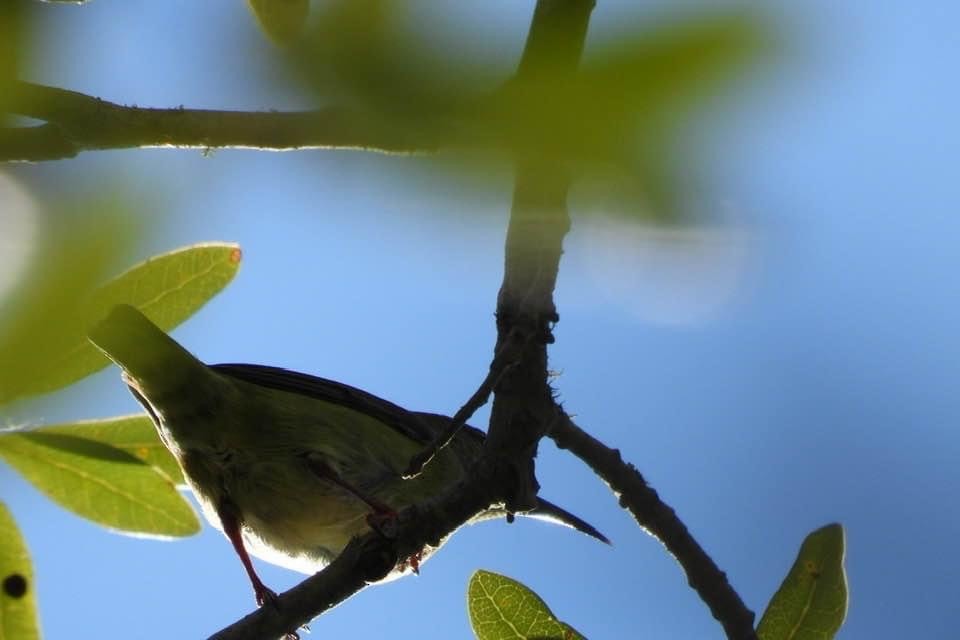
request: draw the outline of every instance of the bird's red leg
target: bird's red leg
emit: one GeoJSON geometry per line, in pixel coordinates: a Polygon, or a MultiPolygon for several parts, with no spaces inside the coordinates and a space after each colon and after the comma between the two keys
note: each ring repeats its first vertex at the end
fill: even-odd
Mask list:
{"type": "Polygon", "coordinates": [[[257,605],[262,606],[266,601],[276,605],[276,594],[263,583],[255,572],[252,562],[244,546],[239,520],[236,509],[229,501],[224,500],[218,505],[217,510],[224,532],[230,540],[248,575],[254,589],[257,605]]]}
{"type": "MultiPolygon", "coordinates": [[[[231,542],[245,569],[254,588],[257,605],[261,606],[268,601],[272,606],[277,607],[277,595],[262,582],[256,573],[243,543],[239,517],[236,509],[226,498],[218,505],[217,510],[224,531],[231,542]]],[[[284,640],[300,640],[299,634],[294,631],[284,634],[284,640]]]]}

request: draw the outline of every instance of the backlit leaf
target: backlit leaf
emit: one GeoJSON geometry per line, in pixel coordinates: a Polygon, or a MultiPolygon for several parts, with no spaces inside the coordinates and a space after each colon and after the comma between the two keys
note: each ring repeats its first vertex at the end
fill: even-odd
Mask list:
{"type": "Polygon", "coordinates": [[[199,532],[200,524],[191,506],[178,492],[169,478],[130,453],[104,443],[75,436],[36,431],[0,434],[0,457],[52,500],[76,514],[116,531],[162,537],[181,537],[199,532]]]}
{"type": "Polygon", "coordinates": [[[508,577],[479,569],[471,578],[468,589],[468,609],[472,628],[478,640],[512,640],[553,639],[572,640],[583,639],[582,635],[568,625],[558,620],[539,596],[523,584],[508,577]]]}
{"type": "Polygon", "coordinates": [[[6,374],[0,374],[0,402],[22,395],[51,391],[68,385],[107,366],[110,361],[87,340],[86,331],[108,313],[115,304],[124,303],[137,307],[163,330],[169,331],[192,315],[231,281],[239,266],[241,255],[238,245],[227,243],[209,243],[186,247],[148,259],[92,291],[87,282],[102,270],[99,263],[91,263],[90,273],[76,274],[77,266],[66,261],[55,266],[50,287],[38,298],[40,307],[27,317],[60,317],[54,339],[13,334],[6,339],[14,346],[5,361],[13,363],[6,374]],[[43,361],[54,364],[39,372],[32,364],[30,345],[43,345],[43,361]]]}
{"type": "Polygon", "coordinates": [[[177,485],[183,485],[184,481],[180,467],[173,456],[162,443],[150,418],[143,414],[118,417],[83,421],[73,423],[52,425],[44,427],[37,432],[44,434],[52,433],[78,437],[110,445],[131,454],[161,472],[177,485]]]}
{"type": "Polygon", "coordinates": [[[37,618],[36,591],[32,566],[28,550],[12,516],[4,503],[0,502],[0,640],[39,640],[40,634],[37,618]]]}
{"type": "Polygon", "coordinates": [[[248,4],[255,15],[264,33],[278,44],[288,43],[296,39],[302,32],[308,16],[310,4],[309,0],[248,0],[248,4]]]}
{"type": "Polygon", "coordinates": [[[760,640],[828,640],[834,637],[845,619],[847,608],[847,588],[844,564],[845,544],[843,527],[838,524],[830,524],[809,534],[803,542],[794,565],[769,603],[758,627],[757,634],[760,640]]]}
{"type": "Polygon", "coordinates": [[[79,342],[85,331],[84,308],[97,285],[103,282],[132,244],[131,228],[115,203],[80,203],[70,211],[54,211],[48,217],[26,278],[21,281],[17,290],[0,302],[0,405],[24,396],[55,389],[79,378],[66,375],[70,364],[65,365],[64,356],[79,342]],[[77,221],[82,216],[86,224],[77,221]]]}

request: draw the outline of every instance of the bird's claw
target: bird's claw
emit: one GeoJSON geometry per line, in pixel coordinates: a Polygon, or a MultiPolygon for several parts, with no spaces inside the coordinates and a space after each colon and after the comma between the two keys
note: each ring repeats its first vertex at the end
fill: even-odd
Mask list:
{"type": "Polygon", "coordinates": [[[255,589],[255,597],[258,608],[268,604],[275,609],[279,611],[279,597],[274,591],[262,584],[260,584],[255,589]]]}
{"type": "Polygon", "coordinates": [[[419,575],[420,571],[420,565],[423,554],[423,550],[420,550],[398,563],[398,567],[401,571],[405,571],[409,567],[412,572],[416,575],[419,575]]]}

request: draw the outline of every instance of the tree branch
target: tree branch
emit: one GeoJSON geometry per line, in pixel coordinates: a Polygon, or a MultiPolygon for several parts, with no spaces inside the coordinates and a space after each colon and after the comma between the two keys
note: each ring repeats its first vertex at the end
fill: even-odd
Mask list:
{"type": "MultiPolygon", "coordinates": [[[[506,467],[502,472],[512,475],[511,492],[503,496],[508,510],[526,510],[534,507],[539,486],[536,479],[534,461],[539,441],[547,431],[554,415],[553,395],[548,383],[547,345],[553,342],[552,326],[558,319],[553,297],[564,238],[570,226],[566,202],[569,180],[565,167],[550,157],[518,157],[511,215],[506,239],[504,277],[498,296],[496,313],[498,337],[494,353],[500,353],[511,341],[519,339],[521,345],[516,365],[504,374],[495,390],[486,449],[506,467]]],[[[578,64],[594,2],[590,0],[538,0],[524,51],[514,83],[521,91],[524,84],[561,79],[572,74],[578,64]]]]}
{"type": "Polygon", "coordinates": [[[605,481],[619,499],[621,506],[629,510],[639,525],[660,540],[681,565],[687,576],[688,582],[710,609],[713,615],[722,625],[729,640],[757,640],[754,628],[754,614],[743,602],[730,584],[725,573],[719,569],[710,557],[696,541],[671,507],[664,502],[633,465],[624,462],[618,450],[609,448],[582,430],[561,410],[560,418],[550,434],[560,449],[567,449],[582,460],[605,481]]]}
{"type": "Polygon", "coordinates": [[[64,137],[62,130],[55,125],[45,124],[40,126],[20,127],[0,127],[0,162],[9,161],[43,161],[72,158],[77,154],[78,148],[76,144],[64,137]]]}
{"type": "Polygon", "coordinates": [[[121,105],[72,91],[24,82],[15,83],[10,108],[10,112],[47,122],[43,127],[0,128],[0,161],[37,161],[72,157],[82,151],[93,150],[159,147],[195,148],[204,150],[219,148],[250,148],[262,150],[355,149],[393,153],[431,152],[437,148],[436,129],[392,127],[372,115],[335,107],[308,111],[280,112],[273,111],[251,112],[175,108],[163,109],[121,105]]]}

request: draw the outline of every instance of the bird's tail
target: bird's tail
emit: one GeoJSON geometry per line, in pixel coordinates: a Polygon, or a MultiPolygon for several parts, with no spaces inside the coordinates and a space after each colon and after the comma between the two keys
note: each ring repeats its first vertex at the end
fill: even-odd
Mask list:
{"type": "MultiPolygon", "coordinates": [[[[538,497],[538,506],[531,511],[523,512],[521,515],[573,528],[606,544],[611,544],[610,540],[593,526],[575,515],[549,501],[538,497]]],[[[473,523],[492,519],[497,519],[507,516],[508,512],[501,507],[492,507],[472,519],[473,523]]]]}
{"type": "Polygon", "coordinates": [[[602,542],[609,545],[611,541],[593,526],[577,516],[554,504],[542,498],[538,498],[539,506],[533,510],[524,514],[526,516],[561,524],[573,528],[602,542]]]}
{"type": "Polygon", "coordinates": [[[100,322],[91,329],[88,336],[91,342],[123,369],[128,383],[148,397],[161,397],[189,387],[209,375],[204,365],[178,343],[161,330],[134,307],[127,305],[118,305],[100,322]]]}

